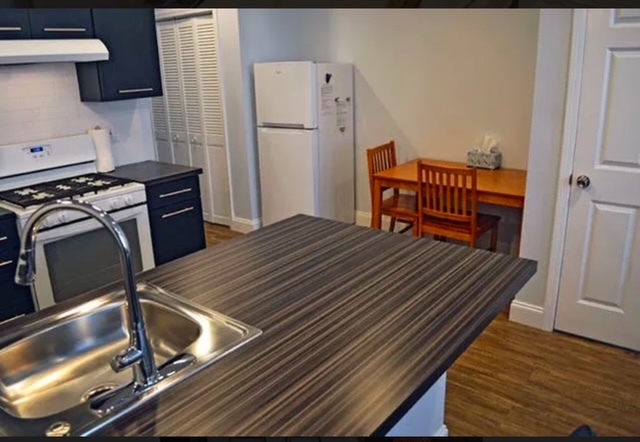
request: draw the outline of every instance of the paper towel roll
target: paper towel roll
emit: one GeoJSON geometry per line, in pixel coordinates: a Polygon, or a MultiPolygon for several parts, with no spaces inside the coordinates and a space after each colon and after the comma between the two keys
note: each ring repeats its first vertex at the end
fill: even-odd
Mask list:
{"type": "Polygon", "coordinates": [[[98,126],[88,131],[89,135],[92,137],[96,153],[96,163],[98,172],[107,172],[115,170],[111,145],[109,130],[98,126]]]}

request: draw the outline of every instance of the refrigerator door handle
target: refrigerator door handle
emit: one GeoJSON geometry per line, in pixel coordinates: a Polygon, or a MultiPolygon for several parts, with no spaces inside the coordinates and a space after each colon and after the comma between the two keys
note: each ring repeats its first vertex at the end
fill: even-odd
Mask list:
{"type": "Polygon", "coordinates": [[[260,127],[271,128],[296,129],[305,129],[305,128],[304,124],[300,123],[279,123],[263,122],[259,125],[260,127]]]}

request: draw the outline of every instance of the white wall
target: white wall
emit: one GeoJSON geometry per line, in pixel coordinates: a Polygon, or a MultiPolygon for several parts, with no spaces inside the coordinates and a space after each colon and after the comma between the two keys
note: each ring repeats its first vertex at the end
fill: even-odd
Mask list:
{"type": "Polygon", "coordinates": [[[537,38],[538,11],[532,10],[334,10],[330,35],[334,61],[354,63],[356,70],[356,121],[358,210],[371,210],[366,169],[365,149],[392,139],[396,139],[401,160],[422,156],[436,159],[465,161],[467,151],[484,132],[494,133],[501,142],[504,167],[526,168],[527,162],[537,38]]]}
{"type": "MultiPolygon", "coordinates": [[[[501,140],[505,167],[526,168],[527,163],[537,36],[538,11],[506,10],[356,10],[340,9],[288,10],[246,9],[238,12],[242,85],[225,83],[225,94],[243,97],[243,108],[249,112],[249,119],[244,122],[246,145],[248,179],[243,179],[243,185],[257,186],[257,153],[253,99],[252,63],[263,61],[298,60],[332,61],[354,63],[356,70],[355,91],[357,194],[357,211],[370,212],[369,190],[366,172],[365,149],[394,138],[398,144],[400,161],[419,156],[464,161],[466,152],[483,133],[490,132],[501,140]]],[[[497,210],[505,219],[501,227],[502,248],[517,248],[521,211],[497,210]]],[[[258,190],[238,189],[234,181],[234,206],[242,209],[243,217],[255,216],[258,190]]]]}
{"type": "Polygon", "coordinates": [[[542,326],[543,317],[554,221],[554,212],[564,125],[564,117],[570,54],[572,11],[567,9],[547,9],[540,12],[539,38],[530,144],[529,166],[523,224],[520,256],[538,261],[538,271],[519,293],[510,310],[510,318],[515,321],[538,327],[542,326]]]}
{"type": "Polygon", "coordinates": [[[315,40],[315,36],[321,33],[322,24],[327,21],[317,21],[328,13],[319,10],[312,16],[302,10],[278,9],[217,9],[219,45],[225,105],[225,119],[227,140],[229,152],[232,201],[234,218],[240,222],[256,224],[260,217],[259,172],[255,120],[255,112],[253,78],[253,63],[265,61],[306,60],[321,60],[328,57],[329,49],[327,36],[323,38],[324,43],[315,40]]]}
{"type": "Polygon", "coordinates": [[[155,158],[154,144],[151,127],[150,99],[129,100],[109,103],[82,103],[80,99],[75,67],[73,63],[43,64],[0,66],[0,145],[50,138],[61,137],[83,133],[98,124],[115,130],[118,140],[113,143],[114,161],[118,165],[155,158]]]}

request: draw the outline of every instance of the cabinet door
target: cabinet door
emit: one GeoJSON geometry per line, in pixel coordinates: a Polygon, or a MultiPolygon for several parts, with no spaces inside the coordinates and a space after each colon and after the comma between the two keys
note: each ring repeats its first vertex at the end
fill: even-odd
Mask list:
{"type": "Polygon", "coordinates": [[[28,13],[28,9],[14,9],[6,8],[1,10],[0,17],[0,39],[29,39],[31,34],[28,13]]]}
{"type": "Polygon", "coordinates": [[[90,9],[31,9],[29,12],[29,18],[31,29],[31,36],[35,39],[57,39],[80,38],[94,38],[92,17],[90,9]]]}
{"type": "Polygon", "coordinates": [[[19,285],[15,284],[13,279],[16,271],[18,250],[14,250],[10,257],[4,254],[0,258],[0,322],[5,321],[20,315],[31,313],[35,311],[31,294],[29,287],[19,285]]]}
{"type": "Polygon", "coordinates": [[[124,99],[148,97],[162,95],[162,91],[154,15],[153,9],[124,9],[92,9],[95,36],[103,41],[109,51],[110,57],[108,61],[98,63],[102,101],[120,100],[124,99]]]}
{"type": "Polygon", "coordinates": [[[202,215],[202,210],[199,198],[185,200],[175,204],[151,211],[150,216],[151,232],[153,241],[155,264],[160,265],[205,248],[204,225],[202,215]]]}

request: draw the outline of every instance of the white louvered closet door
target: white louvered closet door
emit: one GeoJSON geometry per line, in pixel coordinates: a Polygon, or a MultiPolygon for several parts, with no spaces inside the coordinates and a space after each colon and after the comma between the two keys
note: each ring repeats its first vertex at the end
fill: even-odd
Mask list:
{"type": "MultiPolygon", "coordinates": [[[[152,98],[152,116],[158,161],[173,163],[173,150],[171,144],[166,97],[167,92],[166,83],[163,86],[164,92],[162,96],[152,98]]],[[[174,38],[173,26],[167,26],[160,24],[157,27],[157,34],[159,55],[161,62],[161,68],[162,78],[164,79],[166,75],[164,69],[164,61],[168,56],[163,52],[163,48],[167,48],[175,45],[174,38]]]]}
{"type": "Polygon", "coordinates": [[[184,92],[184,103],[191,165],[195,167],[201,167],[204,172],[199,176],[204,220],[214,222],[214,204],[212,192],[211,176],[204,139],[203,126],[204,122],[202,89],[200,69],[201,63],[196,33],[195,19],[191,18],[176,21],[177,30],[180,52],[180,62],[182,74],[181,78],[184,92]]]}
{"type": "MultiPolygon", "coordinates": [[[[163,80],[164,98],[169,130],[169,141],[171,146],[173,163],[190,166],[190,157],[187,143],[186,122],[183,101],[183,93],[181,79],[181,67],[179,61],[179,48],[175,24],[171,21],[158,23],[157,30],[163,80]]],[[[157,152],[160,158],[160,146],[157,152]]]]}
{"type": "MultiPolygon", "coordinates": [[[[173,161],[178,164],[187,164],[204,169],[200,181],[204,220],[229,226],[231,219],[229,183],[224,133],[222,96],[218,69],[216,19],[216,15],[173,20],[158,23],[158,40],[165,38],[170,42],[165,45],[160,41],[164,79],[165,83],[165,105],[172,147],[173,161]],[[172,121],[183,125],[172,125],[172,121]],[[171,32],[163,30],[170,27],[171,32]]],[[[156,124],[156,117],[154,112],[154,123],[157,133],[162,133],[161,107],[157,105],[160,124],[156,124]]],[[[159,157],[161,150],[161,143],[156,134],[159,157]]]]}
{"type": "Polygon", "coordinates": [[[202,94],[203,124],[208,165],[211,177],[215,222],[229,225],[231,220],[231,211],[226,142],[225,143],[222,91],[219,70],[218,47],[215,10],[214,16],[195,18],[194,22],[197,40],[200,80],[202,94]]]}

